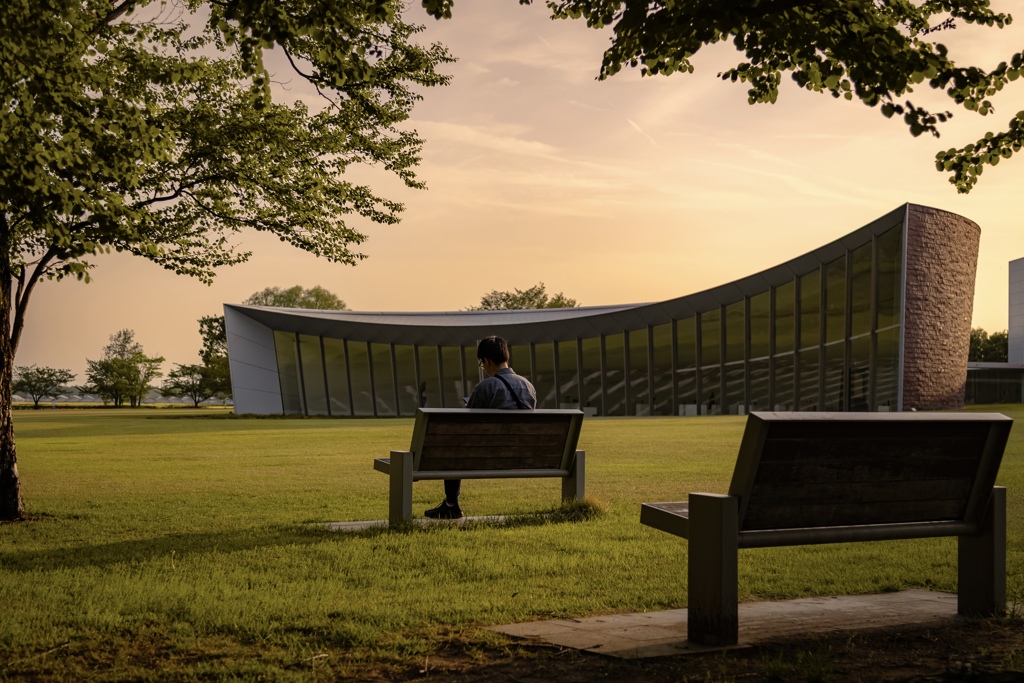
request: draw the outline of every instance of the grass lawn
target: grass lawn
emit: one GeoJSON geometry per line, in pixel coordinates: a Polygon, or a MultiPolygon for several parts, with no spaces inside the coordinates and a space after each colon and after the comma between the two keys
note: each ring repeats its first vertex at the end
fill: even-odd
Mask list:
{"type": "MultiPolygon", "coordinates": [[[[587,490],[607,512],[587,522],[531,523],[331,533],[317,523],[387,518],[387,477],[372,470],[372,459],[409,444],[412,420],[238,419],[216,410],[19,410],[15,416],[22,488],[33,521],[0,526],[0,680],[34,678],[112,680],[232,679],[315,680],[402,668],[427,657],[451,637],[492,646],[503,638],[477,628],[492,624],[685,606],[686,542],[638,524],[640,502],[683,499],[690,490],[726,491],[745,417],[593,419],[584,422],[581,445],[587,452],[587,490]]],[[[956,591],[956,540],[950,538],[742,551],[739,593],[744,601],[920,588],[956,591]]],[[[559,480],[465,481],[462,500],[467,514],[536,513],[557,505],[559,480]]],[[[1015,426],[998,480],[1008,490],[1008,594],[1015,603],[1024,600],[1024,426],[1015,426]]],[[[414,510],[417,515],[443,498],[439,481],[414,485],[414,510]]],[[[1020,405],[985,407],[1024,420],[1020,405]]]]}

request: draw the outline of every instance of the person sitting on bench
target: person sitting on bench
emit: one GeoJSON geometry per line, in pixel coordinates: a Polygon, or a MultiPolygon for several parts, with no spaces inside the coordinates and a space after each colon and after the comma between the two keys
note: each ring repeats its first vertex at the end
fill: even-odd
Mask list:
{"type": "MultiPolygon", "coordinates": [[[[535,388],[527,379],[516,374],[509,366],[510,353],[507,341],[501,337],[491,336],[480,341],[477,350],[477,356],[480,367],[488,376],[476,386],[469,399],[467,404],[470,409],[521,409],[534,410],[537,401],[535,388]]],[[[424,515],[429,518],[442,519],[461,519],[464,515],[459,503],[461,479],[453,480],[444,480],[445,499],[436,507],[425,511],[424,515]]]]}

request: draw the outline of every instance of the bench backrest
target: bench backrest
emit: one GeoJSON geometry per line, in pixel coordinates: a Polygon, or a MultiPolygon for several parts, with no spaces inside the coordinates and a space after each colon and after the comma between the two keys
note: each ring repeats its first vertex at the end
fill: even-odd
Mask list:
{"type": "Polygon", "coordinates": [[[414,470],[418,472],[544,470],[568,473],[576,453],[583,415],[581,410],[484,410],[419,408],[417,412],[410,451],[414,453],[414,470]]]}
{"type": "Polygon", "coordinates": [[[729,494],[740,498],[739,521],[740,531],[907,524],[933,522],[981,523],[1013,421],[1002,414],[962,413],[752,413],[748,419],[729,494]]]}

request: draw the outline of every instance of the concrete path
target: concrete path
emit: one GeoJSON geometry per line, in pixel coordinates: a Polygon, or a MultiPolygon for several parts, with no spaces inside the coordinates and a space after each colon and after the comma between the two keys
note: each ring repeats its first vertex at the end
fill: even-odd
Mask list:
{"type": "MultiPolygon", "coordinates": [[[[784,637],[883,627],[918,625],[951,620],[956,615],[957,595],[918,589],[872,595],[798,599],[787,601],[739,603],[739,643],[736,649],[784,637]]],[[[628,659],[707,652],[732,648],[700,646],[687,642],[687,609],[524,623],[490,628],[495,631],[518,637],[533,639],[561,646],[628,659]]]]}

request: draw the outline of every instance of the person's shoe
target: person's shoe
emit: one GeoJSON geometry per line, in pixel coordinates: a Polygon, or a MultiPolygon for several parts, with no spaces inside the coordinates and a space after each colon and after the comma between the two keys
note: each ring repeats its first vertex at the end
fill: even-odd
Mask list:
{"type": "Polygon", "coordinates": [[[425,511],[424,515],[429,518],[436,519],[459,519],[465,516],[459,505],[451,506],[446,501],[442,501],[437,507],[425,511]]]}

